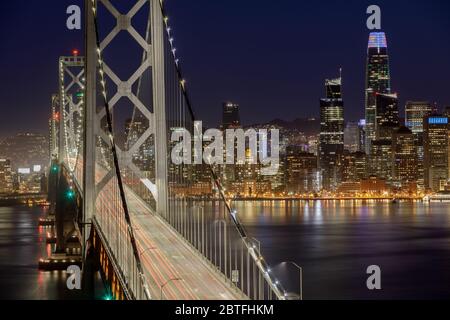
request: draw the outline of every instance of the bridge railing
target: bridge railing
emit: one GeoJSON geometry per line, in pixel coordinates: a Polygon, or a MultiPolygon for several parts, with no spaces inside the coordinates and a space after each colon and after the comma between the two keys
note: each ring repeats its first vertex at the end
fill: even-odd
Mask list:
{"type": "Polygon", "coordinates": [[[96,206],[96,213],[95,220],[105,240],[104,245],[108,247],[111,259],[115,262],[115,271],[119,273],[124,282],[125,286],[132,298],[139,300],[144,300],[148,298],[145,292],[147,288],[143,284],[142,277],[145,277],[139,271],[133,251],[131,238],[129,232],[127,223],[125,219],[117,180],[116,178],[112,178],[98,195],[96,206]]]}
{"type": "MultiPolygon", "coordinates": [[[[164,20],[166,109],[167,127],[167,136],[169,148],[167,156],[168,176],[168,193],[169,207],[164,217],[197,251],[223,275],[224,280],[247,295],[251,299],[285,299],[284,290],[279,282],[272,278],[271,271],[264,260],[257,240],[249,237],[239,219],[239,213],[231,207],[230,203],[226,197],[215,167],[206,163],[202,165],[186,164],[176,165],[173,161],[171,152],[174,145],[171,139],[173,133],[181,129],[187,131],[194,140],[188,143],[195,142],[195,134],[203,134],[195,124],[196,117],[186,89],[187,84],[183,77],[173,40],[171,28],[166,17],[164,20]],[[202,196],[209,201],[198,201],[198,196],[192,196],[192,191],[196,184],[209,180],[211,192],[202,196]]],[[[168,16],[160,2],[163,18],[168,16]]],[[[196,149],[191,156],[195,157],[196,149]]]]}
{"type": "Polygon", "coordinates": [[[272,278],[271,270],[263,258],[259,242],[255,239],[247,237],[243,238],[229,213],[228,207],[222,199],[206,200],[200,200],[185,198],[171,200],[170,213],[166,219],[204,258],[219,272],[223,275],[224,279],[231,286],[242,291],[250,300],[260,300],[283,299],[285,293],[280,283],[272,278]]]}
{"type": "MultiPolygon", "coordinates": [[[[108,0],[88,1],[88,33],[92,38],[87,40],[88,61],[93,61],[92,52],[95,51],[97,77],[96,90],[91,70],[87,70],[86,86],[97,92],[87,92],[86,108],[95,109],[95,119],[100,120],[90,128],[95,128],[97,142],[96,160],[97,164],[95,182],[96,202],[95,219],[99,226],[112,256],[125,283],[136,299],[150,298],[136,246],[133,228],[123,189],[127,187],[141,197],[154,211],[158,213],[157,193],[151,190],[157,183],[155,167],[162,164],[160,154],[167,162],[159,170],[159,174],[167,169],[168,180],[163,185],[168,192],[168,209],[159,214],[215,268],[229,283],[252,299],[284,299],[284,289],[271,275],[270,270],[263,258],[257,240],[250,238],[239,220],[239,215],[231,206],[213,168],[207,167],[215,194],[209,201],[200,201],[185,191],[193,186],[194,166],[174,165],[171,160],[171,134],[182,127],[193,134],[195,117],[186,89],[186,83],[182,75],[167,16],[160,0],[134,1],[135,5],[130,10],[124,2],[120,4],[122,10],[117,10],[108,0]],[[122,31],[127,31],[138,44],[137,49],[142,55],[138,69],[134,70],[130,78],[122,79],[112,63],[120,61],[108,46],[122,31]],[[116,131],[121,112],[115,112],[125,100],[133,106],[133,115],[128,134],[137,136],[121,147],[116,143],[118,135],[116,131]],[[136,14],[140,9],[148,12],[150,8],[145,35],[135,30],[136,14]],[[103,15],[112,14],[117,23],[113,30],[105,31],[108,26],[102,22],[103,15]],[[162,118],[166,119],[167,136],[163,137],[165,133],[157,123],[162,118]],[[160,143],[165,138],[167,143],[167,154],[162,150],[156,150],[156,144],[165,145],[160,143]],[[156,93],[149,94],[144,88],[152,88],[156,93]],[[162,51],[152,52],[156,47],[160,48],[163,41],[162,51]]],[[[81,180],[83,176],[75,172],[76,178],[81,180]]]]}

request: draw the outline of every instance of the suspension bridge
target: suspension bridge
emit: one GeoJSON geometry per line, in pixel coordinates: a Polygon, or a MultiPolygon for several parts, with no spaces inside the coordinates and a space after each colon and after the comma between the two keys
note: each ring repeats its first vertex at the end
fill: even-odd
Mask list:
{"type": "Polygon", "coordinates": [[[272,274],[262,255],[258,241],[249,237],[239,219],[239,215],[226,198],[215,167],[204,165],[175,165],[170,161],[171,133],[182,128],[194,133],[195,114],[189,99],[173,40],[171,27],[162,0],[132,0],[115,4],[109,0],[85,0],[84,57],[77,52],[59,59],[59,92],[52,97],[51,145],[52,163],[49,180],[51,207],[56,216],[57,240],[57,252],[65,252],[68,238],[79,238],[82,250],[83,278],[94,265],[103,273],[110,286],[112,299],[157,299],[191,300],[202,299],[229,300],[247,299],[256,300],[287,299],[289,294],[272,274]],[[195,181],[200,180],[210,187],[212,195],[206,200],[193,193],[195,181]],[[127,122],[124,136],[121,128],[127,122]]]}

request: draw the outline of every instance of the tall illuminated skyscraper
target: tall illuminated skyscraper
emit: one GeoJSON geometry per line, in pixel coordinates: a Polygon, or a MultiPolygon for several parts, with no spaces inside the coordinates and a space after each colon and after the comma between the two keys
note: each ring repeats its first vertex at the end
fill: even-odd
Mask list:
{"type": "Polygon", "coordinates": [[[371,139],[370,166],[370,173],[377,176],[378,178],[385,179],[387,183],[391,183],[393,179],[392,172],[392,163],[391,159],[392,153],[392,137],[395,132],[400,126],[398,107],[398,99],[396,94],[384,94],[376,93],[375,126],[375,139],[371,139]]]}
{"type": "Polygon", "coordinates": [[[386,36],[384,32],[371,32],[369,38],[367,56],[366,82],[365,101],[366,127],[366,153],[370,155],[371,146],[371,142],[375,139],[376,135],[375,129],[376,125],[376,94],[391,94],[391,83],[388,52],[386,36]]]}
{"type": "Polygon", "coordinates": [[[323,185],[325,189],[330,190],[336,189],[341,180],[341,164],[344,151],[344,105],[342,97],[342,78],[331,80],[326,80],[325,84],[326,90],[326,98],[320,100],[320,118],[321,122],[319,152],[319,158],[320,168],[323,174],[323,185]]]}

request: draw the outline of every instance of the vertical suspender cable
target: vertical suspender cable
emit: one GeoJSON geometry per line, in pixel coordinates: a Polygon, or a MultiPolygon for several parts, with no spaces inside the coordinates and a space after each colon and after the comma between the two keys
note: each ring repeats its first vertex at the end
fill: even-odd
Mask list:
{"type": "Polygon", "coordinates": [[[101,81],[103,88],[103,100],[106,114],[107,126],[110,139],[110,144],[115,170],[117,180],[125,218],[127,224],[127,228],[134,255],[142,286],[148,299],[151,299],[151,295],[146,282],[136,242],[127,204],[127,202],[123,185],[122,176],[120,170],[116,146],[114,138],[114,133],[111,114],[109,104],[104,77],[103,63],[101,55],[100,42],[98,27],[97,12],[95,4],[95,0],[92,0],[94,4],[92,13],[94,20],[95,36],[98,56],[99,60],[98,63],[100,71],[101,81]]]}

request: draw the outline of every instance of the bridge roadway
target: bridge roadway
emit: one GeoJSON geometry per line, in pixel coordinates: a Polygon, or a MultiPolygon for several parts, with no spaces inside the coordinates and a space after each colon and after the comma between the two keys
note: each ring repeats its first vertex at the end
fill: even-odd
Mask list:
{"type": "MultiPolygon", "coordinates": [[[[149,288],[153,299],[161,299],[161,288],[165,283],[162,300],[243,300],[248,299],[241,292],[232,287],[225,280],[224,276],[216,270],[196,251],[160,217],[151,213],[149,208],[131,189],[126,189],[126,196],[138,246],[141,253],[141,261],[146,275],[149,288]],[[168,281],[171,279],[180,279],[182,280],[168,281]]],[[[105,188],[105,192],[101,192],[99,196],[104,197],[103,201],[111,206],[111,211],[113,204],[111,185],[110,182],[105,188]]]]}

